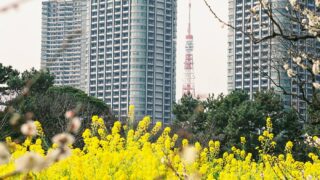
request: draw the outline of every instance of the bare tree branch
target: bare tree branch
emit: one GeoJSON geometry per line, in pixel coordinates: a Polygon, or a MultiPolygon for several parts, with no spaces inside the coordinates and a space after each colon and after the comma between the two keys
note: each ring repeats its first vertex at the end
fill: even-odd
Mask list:
{"type": "Polygon", "coordinates": [[[30,0],[15,0],[17,1],[8,4],[4,6],[0,7],[0,14],[3,13],[7,12],[13,9],[18,9],[20,5],[29,1],[32,1],[30,0]]]}

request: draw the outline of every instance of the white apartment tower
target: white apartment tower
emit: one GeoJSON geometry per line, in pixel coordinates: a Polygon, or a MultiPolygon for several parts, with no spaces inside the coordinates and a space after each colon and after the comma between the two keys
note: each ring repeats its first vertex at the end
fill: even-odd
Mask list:
{"type": "Polygon", "coordinates": [[[134,105],[136,120],[148,115],[152,117],[153,121],[161,121],[168,124],[171,120],[172,108],[175,97],[176,84],[175,80],[176,52],[176,0],[92,0],[90,5],[91,21],[90,27],[89,76],[89,94],[105,101],[112,109],[114,114],[123,119],[127,117],[129,105],[134,105]]]}
{"type": "Polygon", "coordinates": [[[63,85],[70,86],[87,91],[87,66],[88,62],[87,47],[88,27],[87,0],[44,0],[42,3],[42,36],[41,59],[41,69],[48,69],[55,77],[55,85],[63,85]]]}

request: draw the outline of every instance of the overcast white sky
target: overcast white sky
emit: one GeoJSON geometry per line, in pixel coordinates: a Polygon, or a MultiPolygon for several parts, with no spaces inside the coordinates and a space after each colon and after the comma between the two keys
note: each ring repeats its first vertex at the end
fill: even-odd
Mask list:
{"type": "MultiPolygon", "coordinates": [[[[212,93],[217,94],[222,92],[226,94],[227,88],[227,29],[222,27],[212,16],[202,0],[192,0],[192,32],[194,36],[194,50],[195,84],[197,94],[203,94],[212,93]]],[[[18,9],[7,12],[0,15],[0,62],[6,65],[11,65],[15,68],[21,71],[33,67],[40,68],[41,30],[41,0],[30,0],[22,5],[18,9]]],[[[178,0],[178,24],[177,33],[178,37],[177,54],[177,98],[181,97],[182,92],[183,74],[184,76],[183,68],[184,58],[185,34],[187,33],[188,11],[188,0],[178,0]]],[[[212,7],[219,15],[222,19],[227,20],[227,0],[211,0],[212,7]]],[[[17,1],[15,0],[0,0],[0,7],[8,3],[17,1]]]]}

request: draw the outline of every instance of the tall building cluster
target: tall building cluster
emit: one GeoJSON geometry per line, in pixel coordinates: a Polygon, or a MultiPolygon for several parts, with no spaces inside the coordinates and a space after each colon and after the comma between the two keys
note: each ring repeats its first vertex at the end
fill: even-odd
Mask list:
{"type": "MultiPolygon", "coordinates": [[[[72,86],[83,90],[91,96],[95,96],[108,104],[116,115],[121,119],[127,118],[129,106],[134,104],[136,120],[148,115],[155,121],[170,123],[172,114],[172,107],[176,94],[176,50],[177,0],[43,0],[42,17],[42,42],[41,67],[48,70],[55,75],[55,84],[72,86]]],[[[287,51],[290,44],[277,38],[273,38],[256,44],[242,32],[252,33],[254,37],[258,39],[268,36],[272,31],[272,22],[266,13],[262,12],[259,0],[228,0],[229,23],[235,28],[229,28],[228,35],[228,92],[239,89],[247,91],[252,99],[255,92],[274,89],[281,94],[281,90],[273,83],[276,82],[290,93],[297,94],[305,93],[310,97],[312,92],[312,84],[308,83],[304,85],[306,92],[302,92],[293,79],[288,77],[285,70],[272,68],[276,66],[275,62],[290,60],[287,51]],[[253,17],[252,9],[256,9],[253,17]]],[[[193,38],[190,19],[191,2],[189,1],[189,20],[188,33],[186,37],[186,51],[184,67],[185,72],[183,88],[183,93],[195,96],[193,60],[193,38]]],[[[282,94],[282,98],[285,106],[297,108],[302,115],[306,115],[306,103],[296,97],[282,94]]],[[[299,26],[285,19],[278,19],[287,28],[297,33],[302,33],[299,26]]],[[[299,42],[296,48],[303,49],[307,51],[316,51],[320,45],[310,46],[305,42],[299,42]]],[[[288,65],[302,77],[307,80],[311,77],[306,71],[292,64],[288,65]]],[[[287,1],[281,0],[269,0],[279,11],[285,8],[287,1]]],[[[305,5],[312,7],[312,2],[305,5]]]]}
{"type": "Polygon", "coordinates": [[[136,120],[148,115],[155,121],[171,122],[172,103],[175,99],[176,53],[176,0],[57,0],[47,0],[43,2],[42,45],[42,67],[47,69],[56,76],[55,85],[68,85],[79,88],[106,102],[120,119],[126,118],[128,113],[129,105],[134,105],[136,120]]]}

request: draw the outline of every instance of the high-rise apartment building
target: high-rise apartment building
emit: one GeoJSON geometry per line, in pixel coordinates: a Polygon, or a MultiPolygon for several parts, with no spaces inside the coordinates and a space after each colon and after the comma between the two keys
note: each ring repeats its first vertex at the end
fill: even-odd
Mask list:
{"type": "Polygon", "coordinates": [[[42,3],[42,37],[41,60],[41,69],[48,69],[55,77],[55,85],[66,85],[87,91],[87,70],[88,56],[87,43],[88,27],[87,0],[44,0],[42,3]]]}
{"type": "Polygon", "coordinates": [[[150,115],[154,121],[163,121],[165,124],[171,121],[172,104],[175,98],[176,81],[175,83],[176,47],[176,0],[92,0],[90,6],[91,20],[90,31],[89,74],[89,94],[105,101],[112,109],[114,114],[119,116],[120,120],[127,117],[129,105],[135,105],[135,118],[139,119],[146,115],[150,115]]]}
{"type": "Polygon", "coordinates": [[[270,34],[270,24],[268,16],[265,14],[260,14],[260,18],[252,18],[251,9],[260,1],[256,0],[229,0],[229,23],[233,25],[237,30],[229,28],[228,41],[228,90],[229,92],[235,89],[243,89],[252,94],[256,91],[269,89],[271,84],[268,78],[263,76],[260,72],[260,69],[267,73],[269,73],[269,64],[271,56],[271,50],[270,52],[271,42],[264,42],[260,44],[253,44],[248,36],[246,36],[241,32],[249,30],[248,28],[252,29],[254,34],[260,37],[262,37],[270,34]],[[265,22],[266,26],[260,26],[265,22]]]}
{"type": "MultiPolygon", "coordinates": [[[[288,49],[294,47],[289,43],[279,38],[271,39],[254,44],[243,32],[252,33],[257,39],[265,37],[271,34],[272,30],[272,23],[267,14],[260,10],[259,0],[229,0],[229,23],[235,27],[235,29],[229,28],[228,41],[228,91],[240,89],[247,91],[252,99],[254,92],[266,90],[273,88],[281,94],[285,106],[297,108],[302,116],[306,116],[306,103],[295,96],[283,95],[281,90],[275,84],[279,85],[284,88],[287,92],[299,95],[304,93],[310,98],[312,91],[312,85],[310,82],[303,85],[304,92],[297,85],[294,78],[289,78],[286,72],[282,67],[283,63],[291,61],[288,55],[288,49]],[[252,11],[256,11],[253,16],[252,11]]],[[[284,18],[283,14],[278,14],[277,19],[284,28],[299,34],[303,33],[300,27],[297,23],[291,22],[284,18]]],[[[289,2],[285,0],[269,0],[273,8],[278,9],[276,12],[285,12],[285,7],[287,7],[289,2]]],[[[290,67],[299,74],[299,77],[306,80],[311,77],[306,71],[296,65],[289,63],[290,67]]],[[[293,46],[307,51],[314,50],[315,47],[309,47],[305,41],[301,41],[293,46]]],[[[312,6],[312,2],[305,5],[312,6]]]]}

